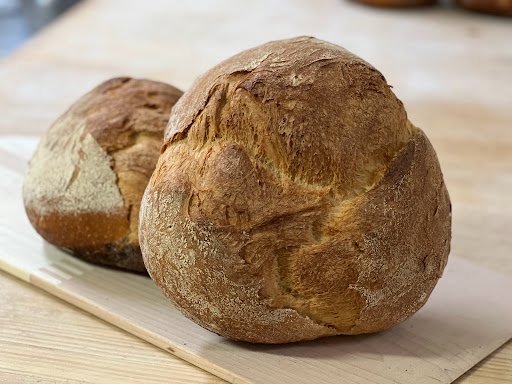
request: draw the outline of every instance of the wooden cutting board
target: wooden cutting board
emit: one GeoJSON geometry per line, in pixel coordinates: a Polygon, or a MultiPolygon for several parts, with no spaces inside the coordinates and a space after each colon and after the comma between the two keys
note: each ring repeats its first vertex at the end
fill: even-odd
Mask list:
{"type": "MultiPolygon", "coordinates": [[[[174,309],[148,277],[99,267],[78,260],[42,240],[33,229],[25,216],[21,195],[22,175],[20,167],[11,165],[24,163],[17,155],[11,153],[9,161],[0,166],[0,268],[73,304],[121,328],[232,383],[384,383],[450,383],[512,337],[512,305],[507,294],[512,291],[512,279],[452,256],[443,277],[425,307],[409,320],[389,330],[375,334],[349,337],[333,337],[310,342],[274,346],[256,345],[224,339],[196,325],[174,309]]],[[[18,141],[18,147],[30,152],[35,143],[34,139],[10,137],[8,142],[18,141]]],[[[10,148],[1,139],[0,148],[10,148]]]]}

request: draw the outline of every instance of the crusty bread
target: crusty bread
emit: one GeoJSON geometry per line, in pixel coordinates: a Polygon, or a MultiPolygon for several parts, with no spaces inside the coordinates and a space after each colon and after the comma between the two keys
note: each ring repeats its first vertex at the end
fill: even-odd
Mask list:
{"type": "Polygon", "coordinates": [[[458,4],[468,9],[476,11],[481,12],[500,15],[507,16],[512,16],[512,0],[457,0],[458,4]]]}
{"type": "Polygon", "coordinates": [[[308,36],[264,44],[241,53],[217,65],[199,78],[174,107],[165,136],[164,148],[141,204],[139,234],[144,261],[152,278],[177,308],[203,327],[229,338],[261,343],[284,343],[340,334],[356,334],[379,331],[403,321],[423,306],[442,274],[450,248],[451,205],[436,155],[424,133],[409,122],[402,104],[391,91],[382,74],[366,62],[340,47],[308,36]]]}
{"type": "Polygon", "coordinates": [[[183,93],[177,89],[164,83],[126,78],[115,78],[103,83],[81,98],[53,124],[43,137],[32,159],[24,182],[23,195],[27,214],[34,228],[50,243],[66,249],[78,257],[92,262],[141,272],[145,271],[138,240],[138,214],[142,195],[159,156],[164,132],[172,107],[183,93]]]}
{"type": "Polygon", "coordinates": [[[418,6],[431,5],[436,3],[436,0],[353,0],[361,3],[374,6],[385,7],[409,7],[418,6]]]}

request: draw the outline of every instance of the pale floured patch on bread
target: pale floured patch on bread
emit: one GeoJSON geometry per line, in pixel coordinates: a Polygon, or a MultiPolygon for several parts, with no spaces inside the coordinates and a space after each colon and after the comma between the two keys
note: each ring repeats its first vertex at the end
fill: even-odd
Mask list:
{"type": "Polygon", "coordinates": [[[122,209],[124,205],[122,197],[116,182],[117,178],[112,168],[112,158],[96,141],[89,132],[84,134],[85,125],[83,122],[70,130],[70,125],[75,123],[69,119],[63,118],[51,128],[49,132],[43,137],[30,163],[30,167],[26,176],[23,190],[25,202],[28,207],[36,206],[41,215],[54,212],[65,214],[86,212],[87,213],[99,212],[108,213],[122,209]]]}

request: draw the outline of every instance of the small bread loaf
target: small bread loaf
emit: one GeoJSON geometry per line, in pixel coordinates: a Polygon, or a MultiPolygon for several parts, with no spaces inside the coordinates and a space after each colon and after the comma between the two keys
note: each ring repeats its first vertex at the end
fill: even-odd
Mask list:
{"type": "Polygon", "coordinates": [[[481,12],[500,15],[507,16],[512,16],[512,0],[457,0],[458,4],[468,9],[476,11],[481,12]]]}
{"type": "Polygon", "coordinates": [[[39,234],[49,242],[70,252],[87,261],[141,272],[145,271],[138,240],[138,216],[141,198],[159,156],[165,128],[172,108],[183,93],[177,89],[164,83],[126,78],[115,78],[103,83],[81,98],[51,126],[42,138],[30,162],[23,189],[25,207],[30,221],[39,234]]]}
{"type": "Polygon", "coordinates": [[[406,7],[421,6],[435,4],[437,0],[354,0],[358,2],[369,5],[383,7],[406,7]]]}
{"type": "Polygon", "coordinates": [[[405,111],[381,73],[360,58],[338,46],[307,36],[265,44],[238,54],[206,72],[177,103],[169,120],[163,151],[144,196],[141,207],[139,233],[144,261],[151,277],[178,309],[198,324],[225,337],[259,343],[284,343],[340,334],[356,334],[380,331],[403,321],[423,306],[443,272],[451,245],[451,206],[436,154],[425,134],[409,122],[405,111]]]}

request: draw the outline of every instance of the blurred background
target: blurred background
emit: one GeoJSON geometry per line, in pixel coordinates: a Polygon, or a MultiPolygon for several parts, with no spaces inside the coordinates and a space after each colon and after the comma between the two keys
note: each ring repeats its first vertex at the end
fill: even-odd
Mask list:
{"type": "MultiPolygon", "coordinates": [[[[0,58],[15,50],[18,47],[26,40],[73,6],[83,0],[0,0],[0,58]]],[[[416,5],[437,6],[441,6],[445,8],[456,8],[456,0],[355,0],[367,5],[376,4],[405,4],[411,7],[387,8],[387,11],[409,12],[416,5]]],[[[485,10],[504,15],[512,15],[512,1],[506,0],[458,0],[462,3],[467,3],[473,10],[480,11],[485,10]],[[492,3],[500,3],[504,4],[502,9],[493,8],[492,3]],[[489,3],[488,8],[484,7],[475,7],[474,4],[481,4],[489,3]]],[[[386,7],[380,7],[382,11],[386,11],[386,7]]],[[[463,4],[459,4],[460,9],[463,4]]]]}
{"type": "Polygon", "coordinates": [[[80,0],[0,0],[0,58],[15,50],[19,46],[27,39],[68,9],[80,0]]]}

